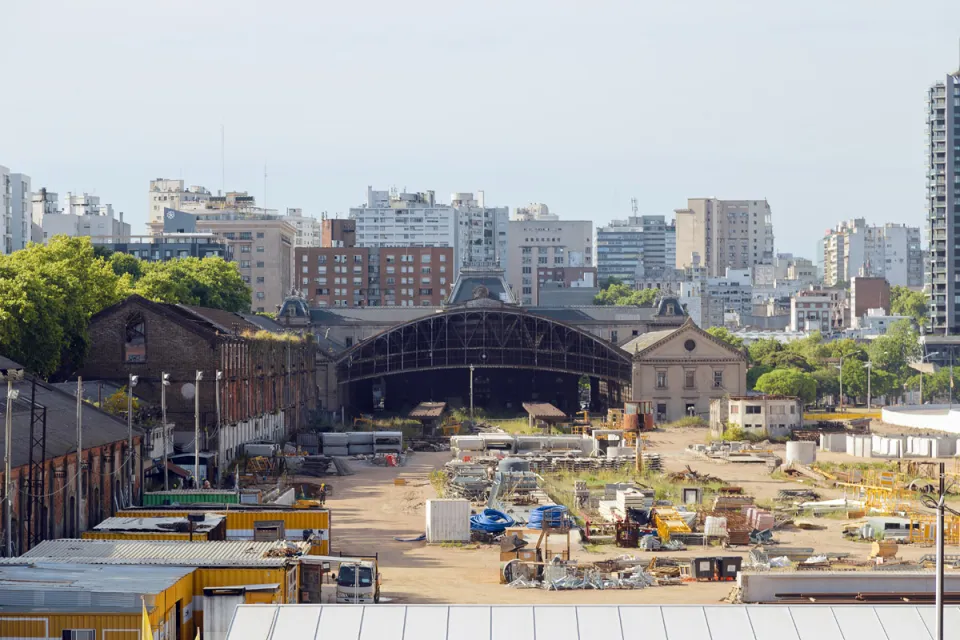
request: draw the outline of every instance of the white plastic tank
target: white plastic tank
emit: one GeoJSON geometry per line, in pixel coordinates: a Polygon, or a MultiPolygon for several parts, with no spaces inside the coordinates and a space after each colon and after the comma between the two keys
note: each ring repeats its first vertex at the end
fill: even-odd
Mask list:
{"type": "Polygon", "coordinates": [[[796,462],[802,464],[810,464],[816,461],[816,443],[809,441],[788,441],[786,447],[786,459],[787,463],[796,462]]]}

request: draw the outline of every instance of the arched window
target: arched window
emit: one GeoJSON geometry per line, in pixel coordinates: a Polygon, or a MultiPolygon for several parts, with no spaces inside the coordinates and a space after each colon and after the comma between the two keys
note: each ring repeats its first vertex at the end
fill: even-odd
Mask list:
{"type": "Polygon", "coordinates": [[[128,317],[125,325],[124,338],[124,361],[128,363],[142,363],[146,362],[146,353],[145,322],[143,317],[140,313],[136,313],[128,317]]]}

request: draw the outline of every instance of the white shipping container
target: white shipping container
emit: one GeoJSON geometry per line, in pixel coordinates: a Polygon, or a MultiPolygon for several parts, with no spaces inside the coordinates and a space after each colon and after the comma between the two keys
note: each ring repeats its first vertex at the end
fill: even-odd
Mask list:
{"type": "Polygon", "coordinates": [[[470,540],[470,502],[462,499],[434,499],[426,501],[426,536],[428,542],[466,542],[470,540]]]}

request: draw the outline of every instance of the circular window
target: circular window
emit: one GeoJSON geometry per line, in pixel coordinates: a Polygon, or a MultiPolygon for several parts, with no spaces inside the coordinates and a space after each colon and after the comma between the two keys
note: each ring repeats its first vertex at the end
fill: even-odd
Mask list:
{"type": "Polygon", "coordinates": [[[692,351],[696,348],[696,344],[694,340],[686,340],[684,344],[685,349],[688,351],[692,351]]]}

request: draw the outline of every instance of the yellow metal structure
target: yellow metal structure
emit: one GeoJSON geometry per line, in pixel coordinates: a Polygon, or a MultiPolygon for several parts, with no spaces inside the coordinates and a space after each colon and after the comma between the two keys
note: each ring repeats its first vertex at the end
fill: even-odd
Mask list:
{"type": "MultiPolygon", "coordinates": [[[[189,532],[159,532],[155,533],[145,532],[92,531],[82,532],[81,538],[85,539],[106,540],[163,540],[190,541],[191,539],[189,532]]],[[[207,533],[194,532],[192,539],[194,541],[207,541],[208,537],[207,533]]]]}
{"type": "Polygon", "coordinates": [[[624,413],[623,409],[608,409],[606,424],[606,428],[613,429],[617,429],[622,428],[623,422],[623,417],[624,413]]]}
{"type": "MultiPolygon", "coordinates": [[[[932,544],[936,542],[936,517],[928,514],[911,513],[907,515],[910,520],[910,526],[908,538],[910,543],[932,544]]],[[[944,522],[944,542],[948,545],[960,545],[960,517],[946,515],[944,522]]]]}
{"type": "Polygon", "coordinates": [[[654,511],[654,522],[657,528],[659,536],[664,543],[670,540],[671,535],[679,533],[691,533],[690,528],[682,518],[677,510],[669,507],[657,507],[654,511]]]}

